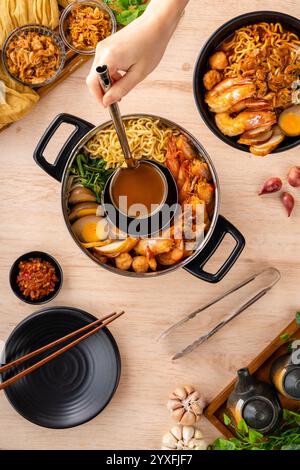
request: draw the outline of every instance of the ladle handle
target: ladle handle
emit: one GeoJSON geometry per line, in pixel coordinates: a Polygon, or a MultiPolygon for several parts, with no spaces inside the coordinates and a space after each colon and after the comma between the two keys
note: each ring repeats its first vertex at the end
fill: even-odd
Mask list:
{"type": "MultiPolygon", "coordinates": [[[[121,147],[128,167],[135,167],[136,164],[132,157],[124,126],[119,107],[118,103],[114,103],[109,106],[109,110],[111,118],[114,124],[121,147]]],[[[106,93],[110,89],[112,85],[112,81],[109,72],[108,67],[105,65],[96,67],[98,75],[100,84],[104,93],[106,93]]]]}

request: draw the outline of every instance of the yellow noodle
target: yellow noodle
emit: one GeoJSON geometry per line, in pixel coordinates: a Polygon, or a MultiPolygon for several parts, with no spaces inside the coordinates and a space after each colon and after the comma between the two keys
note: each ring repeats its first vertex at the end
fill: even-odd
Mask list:
{"type": "MultiPolygon", "coordinates": [[[[166,126],[158,120],[147,118],[141,118],[128,120],[124,122],[126,132],[133,158],[138,159],[145,158],[154,160],[160,163],[164,163],[166,159],[167,145],[169,137],[173,135],[179,135],[179,131],[166,126]]],[[[91,158],[103,158],[106,162],[108,168],[113,168],[124,164],[124,156],[115,130],[113,126],[109,126],[95,135],[86,145],[84,149],[91,158]]]]}

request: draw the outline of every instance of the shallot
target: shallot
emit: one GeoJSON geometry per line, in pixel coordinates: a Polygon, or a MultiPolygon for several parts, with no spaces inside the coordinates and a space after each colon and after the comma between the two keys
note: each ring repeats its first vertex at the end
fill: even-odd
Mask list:
{"type": "Polygon", "coordinates": [[[293,187],[299,187],[300,185],[300,168],[299,166],[295,166],[290,169],[287,177],[288,179],[288,183],[293,187]]]}
{"type": "Polygon", "coordinates": [[[282,188],[282,180],[278,177],[270,177],[263,185],[259,193],[259,195],[268,194],[272,193],[277,192],[282,188]]]}
{"type": "Polygon", "coordinates": [[[289,218],[293,210],[295,203],[294,198],[291,194],[287,192],[283,192],[281,196],[281,199],[284,206],[287,212],[288,216],[289,218]]]}

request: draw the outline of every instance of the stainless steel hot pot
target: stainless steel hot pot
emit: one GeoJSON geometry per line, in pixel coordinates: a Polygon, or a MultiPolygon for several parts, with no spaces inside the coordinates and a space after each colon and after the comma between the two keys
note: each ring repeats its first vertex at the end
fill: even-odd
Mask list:
{"type": "Polygon", "coordinates": [[[213,283],[219,282],[232,267],[240,255],[245,245],[245,239],[236,227],[232,225],[229,221],[219,214],[220,198],[220,190],[218,178],[215,168],[208,154],[202,146],[190,133],[180,126],[166,119],[151,115],[132,115],[124,116],[124,120],[144,117],[158,119],[170,127],[178,130],[188,138],[206,161],[212,174],[215,186],[215,207],[210,228],[204,239],[193,254],[179,263],[162,271],[142,274],[122,271],[111,266],[103,264],[87,250],[83,248],[72,232],[67,210],[68,202],[68,188],[69,170],[75,157],[85,144],[98,132],[111,125],[111,120],[97,127],[86,121],[69,114],[60,114],[53,121],[47,129],[35,149],[34,158],[37,164],[52,177],[62,183],[61,201],[64,218],[69,231],[73,239],[82,250],[95,262],[102,267],[114,273],[132,277],[151,277],[166,274],[179,268],[183,268],[200,279],[213,283]],[[44,156],[45,149],[61,124],[68,124],[73,125],[75,129],[61,149],[54,163],[49,163],[44,156]],[[220,268],[214,273],[206,272],[204,267],[221,243],[227,233],[231,235],[236,243],[232,252],[220,268]]]}

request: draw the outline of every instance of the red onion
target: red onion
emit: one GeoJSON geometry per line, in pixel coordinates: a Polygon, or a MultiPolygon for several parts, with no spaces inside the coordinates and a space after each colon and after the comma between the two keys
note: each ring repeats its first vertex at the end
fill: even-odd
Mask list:
{"type": "Polygon", "coordinates": [[[295,203],[294,198],[291,194],[287,192],[283,192],[281,196],[281,199],[284,206],[287,212],[288,216],[289,218],[293,210],[295,203]]]}
{"type": "Polygon", "coordinates": [[[300,168],[299,166],[295,166],[290,169],[287,178],[288,178],[288,182],[291,186],[295,187],[299,187],[300,185],[300,168]]]}
{"type": "Polygon", "coordinates": [[[282,188],[282,180],[278,177],[272,177],[265,181],[265,182],[262,187],[260,193],[259,191],[259,195],[268,194],[272,193],[277,192],[282,188]]]}

